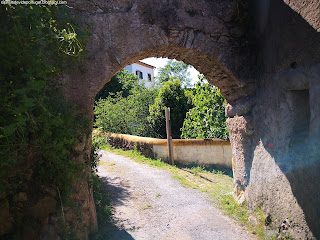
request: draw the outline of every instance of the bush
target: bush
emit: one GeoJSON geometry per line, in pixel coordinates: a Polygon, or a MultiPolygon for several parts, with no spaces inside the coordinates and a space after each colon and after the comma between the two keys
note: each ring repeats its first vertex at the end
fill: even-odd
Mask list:
{"type": "Polygon", "coordinates": [[[132,132],[131,128],[134,127],[133,123],[132,114],[132,110],[129,105],[126,99],[121,96],[121,93],[119,93],[113,97],[109,96],[105,99],[101,99],[97,102],[94,108],[94,112],[96,117],[94,125],[104,132],[113,132],[118,133],[131,134],[132,132]]]}
{"type": "Polygon", "coordinates": [[[130,91],[128,97],[123,97],[123,93],[119,92],[114,95],[110,95],[105,99],[100,99],[96,104],[94,110],[95,118],[95,122],[94,126],[98,128],[104,132],[111,132],[143,136],[148,136],[150,133],[150,129],[147,121],[147,117],[149,114],[149,105],[153,103],[154,101],[156,90],[152,88],[148,89],[138,82],[130,91]]]}

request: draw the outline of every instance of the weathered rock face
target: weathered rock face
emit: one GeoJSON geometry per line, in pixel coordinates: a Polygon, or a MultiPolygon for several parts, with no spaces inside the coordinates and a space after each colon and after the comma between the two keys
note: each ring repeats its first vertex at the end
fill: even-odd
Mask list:
{"type": "MultiPolygon", "coordinates": [[[[251,157],[252,161],[249,171],[249,181],[246,190],[246,198],[251,209],[262,206],[271,215],[274,222],[279,225],[284,221],[290,226],[288,230],[296,239],[309,239],[320,238],[320,232],[318,226],[320,226],[320,188],[319,184],[320,178],[319,126],[320,122],[319,113],[319,89],[320,69],[319,46],[320,38],[319,33],[302,18],[285,4],[275,1],[269,1],[269,11],[265,20],[266,24],[260,30],[260,39],[259,65],[263,70],[256,84],[256,103],[252,111],[254,118],[254,134],[252,140],[251,157]]],[[[310,12],[315,10],[310,4],[309,8],[310,12]]]]}
{"type": "MultiPolygon", "coordinates": [[[[65,83],[65,94],[69,100],[77,104],[79,112],[87,114],[88,118],[92,119],[94,97],[103,86],[118,70],[140,59],[151,57],[161,57],[176,58],[194,66],[213,84],[221,89],[229,104],[226,110],[235,166],[235,195],[241,200],[247,200],[250,209],[262,206],[279,226],[283,220],[292,230],[293,236],[300,239],[320,238],[319,225],[320,207],[320,108],[320,45],[319,24],[320,8],[316,1],[289,1],[263,0],[253,1],[249,8],[252,14],[247,15],[249,9],[239,8],[239,1],[177,0],[122,0],[102,1],[71,0],[67,2],[72,9],[74,15],[83,19],[89,24],[90,35],[87,43],[88,59],[79,65],[74,73],[62,77],[61,81],[65,83]],[[247,26],[249,22],[256,24],[256,30],[247,26]]],[[[65,219],[81,239],[88,239],[89,229],[97,229],[96,216],[92,193],[87,180],[90,173],[88,168],[81,181],[75,182],[73,198],[82,217],[78,218],[73,209],[64,209],[65,219]]],[[[40,238],[47,239],[56,239],[59,232],[57,214],[54,209],[61,204],[48,191],[45,195],[26,210],[45,225],[40,238]]],[[[12,226],[12,217],[10,211],[10,204],[0,196],[0,234],[6,233],[12,226]]],[[[91,142],[83,133],[83,138],[75,149],[75,160],[81,163],[88,161],[91,142]]],[[[13,200],[22,205],[29,198],[21,191],[13,200]]],[[[34,239],[31,233],[29,238],[34,239]]]]}
{"type": "Polygon", "coordinates": [[[306,0],[308,1],[290,0],[284,0],[284,2],[288,5],[295,11],[299,14],[318,32],[320,32],[320,17],[319,13],[320,9],[320,5],[318,1],[306,0]]]}
{"type": "Polygon", "coordinates": [[[277,74],[269,75],[259,82],[264,86],[257,90],[257,102],[253,112],[255,129],[253,141],[253,158],[250,170],[250,180],[245,194],[250,208],[263,207],[273,218],[279,226],[283,220],[290,219],[290,234],[298,239],[308,239],[319,238],[319,223],[320,210],[319,206],[320,188],[319,184],[320,178],[319,125],[319,99],[313,95],[315,91],[319,95],[320,64],[312,67],[304,67],[283,71],[277,74]],[[301,86],[304,80],[305,85],[301,86]]]}

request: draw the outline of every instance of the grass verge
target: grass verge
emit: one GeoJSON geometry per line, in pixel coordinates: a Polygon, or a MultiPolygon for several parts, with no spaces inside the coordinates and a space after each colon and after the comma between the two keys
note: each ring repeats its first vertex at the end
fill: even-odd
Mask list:
{"type": "Polygon", "coordinates": [[[108,234],[105,227],[109,222],[111,218],[113,209],[111,205],[110,199],[106,190],[105,184],[103,182],[95,173],[92,173],[92,179],[93,195],[95,202],[96,210],[97,214],[98,226],[99,232],[96,234],[91,238],[89,239],[96,240],[104,240],[108,234]]]}

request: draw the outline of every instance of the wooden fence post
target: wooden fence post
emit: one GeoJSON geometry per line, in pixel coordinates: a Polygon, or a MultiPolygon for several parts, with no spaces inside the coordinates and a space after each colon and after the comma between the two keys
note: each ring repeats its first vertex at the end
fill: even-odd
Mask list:
{"type": "Polygon", "coordinates": [[[167,136],[168,148],[169,164],[174,165],[173,148],[172,140],[171,127],[170,112],[170,108],[166,108],[165,110],[166,124],[166,130],[167,136]]]}

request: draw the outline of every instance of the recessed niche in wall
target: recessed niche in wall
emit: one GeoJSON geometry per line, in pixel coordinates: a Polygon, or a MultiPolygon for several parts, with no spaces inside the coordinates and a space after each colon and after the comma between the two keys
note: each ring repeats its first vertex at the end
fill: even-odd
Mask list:
{"type": "Polygon", "coordinates": [[[292,109],[291,107],[293,124],[292,139],[293,143],[302,142],[307,138],[309,134],[310,116],[310,99],[309,92],[308,88],[303,90],[291,90],[289,94],[290,94],[291,103],[292,109]]]}

